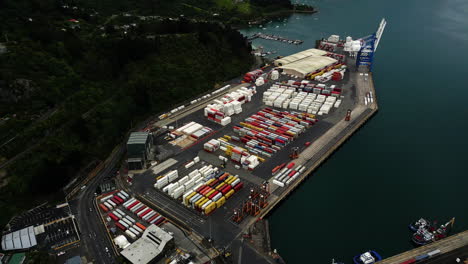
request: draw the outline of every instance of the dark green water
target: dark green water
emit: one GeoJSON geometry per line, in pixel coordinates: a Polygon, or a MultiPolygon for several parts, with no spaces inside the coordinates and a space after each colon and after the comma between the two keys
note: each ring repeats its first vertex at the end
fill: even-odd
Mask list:
{"type": "MultiPolygon", "coordinates": [[[[286,55],[314,46],[315,39],[335,33],[341,36],[363,37],[375,31],[382,17],[387,18],[388,24],[375,57],[374,76],[380,111],[284,202],[270,216],[272,244],[282,255],[288,263],[330,263],[332,258],[351,264],[353,256],[369,249],[375,249],[385,258],[412,248],[407,224],[422,216],[445,221],[456,216],[456,232],[468,229],[468,54],[468,1],[464,0],[326,0],[320,1],[302,1],[319,7],[320,11],[317,15],[294,15],[287,20],[263,24],[268,29],[260,31],[306,40],[302,46],[294,46],[271,41],[254,41],[255,45],[262,45],[268,50],[278,50],[279,55],[286,55]]],[[[260,30],[251,28],[243,32],[250,34],[260,30]]]]}

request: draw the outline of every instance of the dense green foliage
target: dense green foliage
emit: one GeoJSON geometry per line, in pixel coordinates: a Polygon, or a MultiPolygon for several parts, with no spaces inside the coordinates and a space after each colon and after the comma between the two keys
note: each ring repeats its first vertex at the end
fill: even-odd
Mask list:
{"type": "MultiPolygon", "coordinates": [[[[113,16],[95,15],[91,9],[79,9],[70,16],[69,9],[64,9],[60,3],[51,0],[29,1],[3,1],[0,11],[0,16],[5,19],[0,29],[8,38],[7,53],[0,55],[0,89],[24,88],[17,80],[29,80],[30,87],[29,96],[18,97],[16,101],[3,101],[0,108],[0,117],[7,116],[11,119],[0,124],[0,145],[8,141],[0,150],[0,160],[12,158],[26,150],[25,154],[8,167],[6,178],[8,184],[0,190],[1,225],[5,224],[9,217],[23,207],[30,206],[33,199],[37,201],[54,193],[90,161],[105,159],[114,146],[120,142],[133,124],[213,87],[248,70],[253,62],[249,47],[241,34],[227,26],[214,22],[200,22],[183,18],[175,19],[158,18],[142,20],[135,16],[113,16]],[[80,24],[67,21],[70,17],[78,19],[80,24]],[[130,28],[121,28],[131,24],[130,28]]],[[[119,6],[119,3],[134,3],[121,0],[113,3],[122,10],[131,6],[119,6]]],[[[111,14],[115,10],[103,8],[101,12],[111,14]]],[[[112,1],[95,1],[103,6],[112,1]]],[[[160,1],[134,1],[145,3],[156,3],[160,1]]]]}

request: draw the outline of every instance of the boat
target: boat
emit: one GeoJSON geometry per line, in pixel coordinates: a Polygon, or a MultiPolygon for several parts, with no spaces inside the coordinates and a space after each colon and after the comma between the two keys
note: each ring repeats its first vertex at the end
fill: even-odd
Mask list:
{"type": "Polygon", "coordinates": [[[412,239],[413,243],[414,243],[419,246],[421,245],[425,245],[438,240],[442,239],[446,237],[450,229],[449,226],[452,227],[454,223],[455,218],[452,218],[450,221],[445,224],[442,224],[439,228],[435,229],[436,225],[436,224],[432,225],[427,221],[426,220],[427,223],[420,224],[418,227],[417,231],[413,234],[412,239]]]}
{"type": "Polygon", "coordinates": [[[435,241],[435,237],[433,233],[432,233],[425,227],[422,226],[413,234],[412,239],[413,243],[414,243],[417,245],[425,245],[434,241],[435,241]]]}
{"type": "Polygon", "coordinates": [[[382,260],[382,258],[377,252],[373,250],[370,250],[360,255],[356,255],[353,259],[354,263],[357,264],[372,264],[382,260]]]}
{"type": "Polygon", "coordinates": [[[419,228],[421,226],[430,226],[430,225],[429,221],[423,218],[420,218],[419,220],[415,222],[408,225],[408,226],[411,231],[416,232],[419,228]]]}

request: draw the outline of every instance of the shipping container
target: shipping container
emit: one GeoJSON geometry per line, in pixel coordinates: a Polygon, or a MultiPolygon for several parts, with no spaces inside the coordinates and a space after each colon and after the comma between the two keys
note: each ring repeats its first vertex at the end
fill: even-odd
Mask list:
{"type": "Polygon", "coordinates": [[[155,219],[160,216],[158,213],[148,219],[147,222],[150,223],[155,219]]]}
{"type": "Polygon", "coordinates": [[[154,224],[157,220],[158,221],[163,218],[160,214],[159,216],[158,216],[150,222],[150,224],[154,224]]]}
{"type": "Polygon", "coordinates": [[[217,202],[216,200],[216,207],[219,208],[223,205],[224,205],[225,201],[226,201],[225,197],[221,197],[217,202]]]}
{"type": "Polygon", "coordinates": [[[111,219],[115,221],[119,221],[120,218],[116,216],[116,215],[111,212],[109,213],[108,214],[108,215],[111,219]]]}
{"type": "Polygon", "coordinates": [[[243,182],[239,182],[235,187],[234,185],[234,189],[236,192],[240,190],[243,186],[243,182]]]}
{"type": "Polygon", "coordinates": [[[116,210],[120,215],[125,216],[126,214],[121,210],[120,209],[116,209],[116,210]]]}
{"type": "Polygon", "coordinates": [[[125,206],[126,208],[134,202],[137,200],[134,198],[132,198],[128,200],[123,204],[124,208],[125,206]]]}
{"type": "Polygon", "coordinates": [[[140,234],[140,232],[139,232],[135,229],[133,227],[129,227],[129,230],[137,236],[141,235],[140,234]]]}
{"type": "Polygon", "coordinates": [[[133,223],[137,222],[131,217],[127,215],[125,218],[133,223]]]}
{"type": "Polygon", "coordinates": [[[143,230],[136,225],[133,225],[132,228],[133,228],[141,234],[142,232],[143,234],[143,230]]]}
{"type": "Polygon", "coordinates": [[[225,194],[225,198],[228,199],[236,192],[234,191],[236,190],[232,189],[225,194]]]}
{"type": "Polygon", "coordinates": [[[151,211],[151,212],[147,214],[143,217],[142,216],[142,220],[146,221],[146,220],[150,218],[157,213],[155,211],[151,211]]]}
{"type": "Polygon", "coordinates": [[[126,218],[123,218],[122,221],[126,223],[130,226],[132,226],[134,223],[126,218]]]}
{"type": "Polygon", "coordinates": [[[144,231],[146,228],[145,226],[140,223],[136,223],[136,227],[137,226],[144,231]]]}
{"type": "Polygon", "coordinates": [[[119,192],[128,198],[127,199],[130,197],[129,194],[122,190],[119,192]]]}
{"type": "Polygon", "coordinates": [[[409,260],[406,260],[406,261],[399,263],[402,264],[411,264],[416,262],[417,261],[413,258],[409,260]]]}
{"type": "Polygon", "coordinates": [[[110,210],[103,204],[99,204],[100,207],[104,212],[108,212],[110,210]]]}
{"type": "Polygon", "coordinates": [[[127,197],[120,193],[117,193],[118,196],[124,201],[128,200],[127,199],[127,197]]]}
{"type": "Polygon", "coordinates": [[[125,222],[123,220],[119,220],[118,223],[122,225],[127,229],[129,228],[129,225],[125,222]]]}
{"type": "Polygon", "coordinates": [[[162,217],[161,218],[154,223],[154,224],[159,226],[160,225],[166,220],[164,219],[166,218],[162,217]]]}
{"type": "Polygon", "coordinates": [[[130,210],[137,205],[141,203],[137,200],[136,200],[125,208],[129,209],[127,210],[130,210]]]}
{"type": "Polygon", "coordinates": [[[126,234],[132,239],[135,240],[136,239],[136,235],[132,232],[130,230],[126,230],[125,233],[126,234]]]}
{"type": "Polygon", "coordinates": [[[153,211],[152,209],[148,208],[148,210],[144,211],[144,212],[139,214],[139,217],[142,218],[146,215],[153,211]]]}
{"type": "Polygon", "coordinates": [[[133,214],[134,213],[138,210],[143,208],[143,206],[146,206],[144,204],[140,202],[141,203],[139,203],[130,210],[133,214]]]}
{"type": "Polygon", "coordinates": [[[105,203],[104,201],[104,204],[109,210],[114,208],[113,207],[109,202],[108,204],[107,200],[105,203]]]}
{"type": "Polygon", "coordinates": [[[125,227],[119,223],[117,222],[115,223],[116,227],[117,227],[123,231],[127,230],[126,229],[126,227],[125,227]]]}
{"type": "Polygon", "coordinates": [[[116,203],[112,201],[112,198],[108,200],[105,202],[109,204],[113,206],[110,208],[113,208],[117,206],[117,204],[116,203]]]}

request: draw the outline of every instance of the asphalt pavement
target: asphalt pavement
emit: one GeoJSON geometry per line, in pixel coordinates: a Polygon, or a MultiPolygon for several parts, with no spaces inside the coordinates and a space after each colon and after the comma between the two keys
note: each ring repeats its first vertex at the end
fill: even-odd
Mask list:
{"type": "Polygon", "coordinates": [[[99,263],[108,264],[115,263],[114,259],[115,257],[113,250],[113,242],[108,238],[106,227],[103,225],[99,215],[97,206],[95,204],[95,191],[105,176],[110,175],[116,172],[116,168],[119,164],[121,157],[125,149],[125,145],[122,145],[119,150],[109,161],[101,172],[98,173],[93,179],[88,182],[85,189],[80,192],[74,200],[70,202],[73,211],[76,217],[81,234],[82,249],[81,254],[87,256],[88,261],[92,261],[94,263],[99,263]]]}

